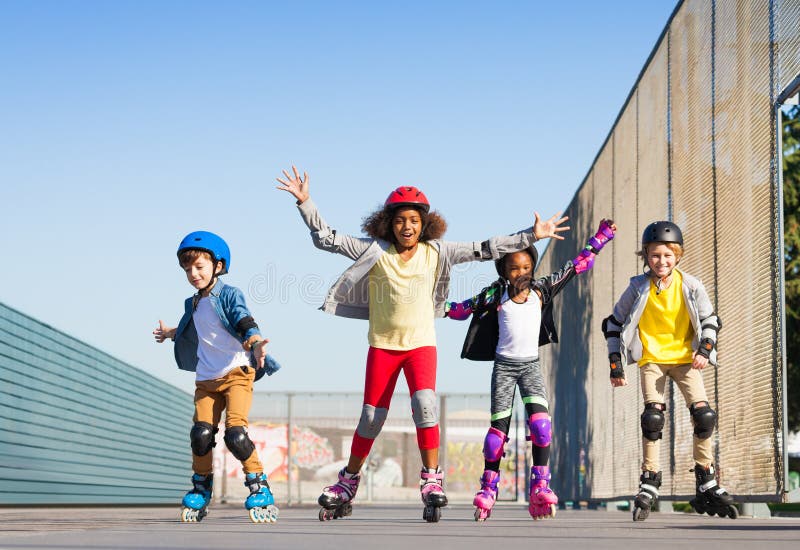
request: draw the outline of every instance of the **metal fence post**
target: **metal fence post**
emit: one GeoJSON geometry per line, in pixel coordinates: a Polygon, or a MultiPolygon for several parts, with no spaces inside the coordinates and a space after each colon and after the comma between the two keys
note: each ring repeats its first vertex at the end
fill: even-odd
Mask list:
{"type": "Polygon", "coordinates": [[[443,472],[446,471],[447,455],[447,425],[446,421],[447,417],[446,410],[446,394],[440,394],[440,412],[439,416],[440,430],[440,450],[439,465],[443,472]]]}
{"type": "Polygon", "coordinates": [[[288,392],[287,397],[287,460],[287,506],[292,505],[292,466],[293,462],[292,443],[292,434],[293,420],[292,416],[293,400],[293,394],[288,392]]]}
{"type": "Polygon", "coordinates": [[[518,406],[515,412],[515,437],[514,441],[515,449],[515,472],[514,481],[515,499],[518,503],[520,501],[519,494],[519,408],[518,406]]]}

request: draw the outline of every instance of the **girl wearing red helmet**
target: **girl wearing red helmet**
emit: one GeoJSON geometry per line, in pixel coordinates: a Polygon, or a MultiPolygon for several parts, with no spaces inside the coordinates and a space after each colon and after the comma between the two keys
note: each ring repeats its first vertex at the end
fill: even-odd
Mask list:
{"type": "Polygon", "coordinates": [[[450,242],[441,240],[447,223],[436,211],[431,211],[427,197],[416,187],[400,187],[391,192],[382,208],[365,218],[361,228],[370,238],[359,238],[338,233],[324,221],[309,195],[307,174],[301,174],[292,166],[292,174],[285,170],[277,188],[289,192],[297,199],[297,206],[317,248],[346,256],[355,262],[331,287],[320,310],[339,316],[369,320],[367,367],[362,414],[354,435],[348,464],[339,474],[338,483],[325,488],[320,498],[320,520],[334,519],[351,514],[351,502],[358,488],[360,470],[387,416],[390,401],[399,373],[403,371],[409,386],[412,410],[422,462],[420,489],[425,508],[423,519],[436,523],[447,500],[442,487],[443,475],[438,462],[439,435],[437,399],[435,393],[436,371],[436,349],[434,318],[444,316],[452,266],[463,262],[496,260],[505,254],[525,249],[541,238],[563,238],[558,234],[570,228],[560,226],[568,219],[558,214],[543,222],[536,213],[534,226],[509,236],[494,237],[481,242],[450,242]]]}

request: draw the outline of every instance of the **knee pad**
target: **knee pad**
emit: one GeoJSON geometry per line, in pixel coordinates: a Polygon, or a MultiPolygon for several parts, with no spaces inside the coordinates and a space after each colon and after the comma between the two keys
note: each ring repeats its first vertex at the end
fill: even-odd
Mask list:
{"type": "Polygon", "coordinates": [[[237,426],[235,427],[227,428],[225,432],[224,439],[227,447],[236,458],[241,461],[248,459],[254,451],[255,447],[248,435],[244,426],[237,426]]]}
{"type": "Polygon", "coordinates": [[[542,412],[531,415],[529,419],[530,437],[532,444],[538,447],[546,447],[550,445],[552,436],[552,431],[551,418],[548,413],[542,412]]]}
{"type": "Polygon", "coordinates": [[[197,456],[203,456],[209,453],[215,445],[215,435],[218,430],[208,423],[204,422],[196,422],[193,426],[190,432],[190,441],[193,454],[197,456]]]}
{"type": "Polygon", "coordinates": [[[665,417],[662,408],[665,405],[658,403],[647,403],[641,416],[641,428],[644,437],[651,441],[656,441],[662,438],[662,432],[665,422],[665,417]]]}
{"type": "Polygon", "coordinates": [[[504,445],[509,439],[505,433],[498,429],[493,427],[490,427],[485,437],[483,448],[483,453],[486,460],[492,462],[498,461],[504,454],[504,445]]]}
{"type": "Polygon", "coordinates": [[[380,432],[388,414],[388,408],[377,408],[371,405],[363,404],[362,413],[356,430],[357,434],[362,437],[368,439],[375,439],[380,432]]]}
{"type": "Polygon", "coordinates": [[[713,431],[716,426],[716,420],[717,416],[714,410],[708,405],[696,407],[692,404],[690,411],[694,427],[694,434],[700,439],[708,439],[713,433],[713,431]]]}
{"type": "Polygon", "coordinates": [[[417,428],[428,428],[438,425],[438,406],[435,392],[429,389],[415,391],[411,398],[412,416],[417,428]]]}

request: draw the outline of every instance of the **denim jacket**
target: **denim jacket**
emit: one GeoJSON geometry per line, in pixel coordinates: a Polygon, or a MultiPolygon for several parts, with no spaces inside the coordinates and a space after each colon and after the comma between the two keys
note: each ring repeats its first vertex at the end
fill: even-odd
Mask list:
{"type": "MultiPolygon", "coordinates": [[[[238,288],[228,285],[218,279],[210,291],[208,297],[222,324],[231,336],[243,343],[255,335],[261,335],[258,327],[246,305],[243,292],[238,288]]],[[[200,299],[199,293],[185,300],[185,310],[176,330],[174,350],[175,359],[180,369],[195,372],[197,365],[198,336],[193,320],[193,314],[200,299]]],[[[265,373],[272,376],[281,366],[267,355],[263,369],[256,371],[256,379],[261,378],[265,373]]],[[[251,354],[251,367],[254,361],[251,354]]]]}

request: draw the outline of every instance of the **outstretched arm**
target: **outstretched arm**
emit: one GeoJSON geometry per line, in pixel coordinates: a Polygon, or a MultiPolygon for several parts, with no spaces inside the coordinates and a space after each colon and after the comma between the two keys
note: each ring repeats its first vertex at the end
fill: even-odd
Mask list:
{"type": "Polygon", "coordinates": [[[372,243],[373,239],[359,238],[340,233],[330,227],[320,214],[309,194],[309,177],[305,171],[301,177],[296,167],[292,165],[292,175],[287,170],[283,170],[284,178],[276,178],[280,185],[275,188],[289,193],[297,199],[297,206],[303,220],[310,230],[313,243],[318,248],[329,252],[338,253],[352,259],[357,259],[372,243]]]}
{"type": "Polygon", "coordinates": [[[566,285],[575,275],[587,271],[592,268],[596,254],[615,236],[616,226],[610,219],[603,219],[596,234],[590,238],[585,248],[572,260],[563,265],[561,269],[549,275],[536,279],[531,286],[539,292],[543,305],[551,301],[566,285]]]}
{"type": "Polygon", "coordinates": [[[547,220],[541,220],[539,214],[535,212],[535,222],[533,226],[511,235],[495,236],[484,241],[466,242],[454,242],[442,241],[442,250],[451,265],[468,262],[477,261],[497,260],[504,255],[526,249],[531,246],[538,240],[545,238],[563,239],[560,233],[570,230],[570,226],[561,226],[569,217],[561,217],[561,213],[558,213],[547,220]]]}
{"type": "Polygon", "coordinates": [[[276,178],[277,181],[282,184],[275,188],[291,193],[297,200],[297,204],[299,205],[306,201],[309,197],[308,185],[309,177],[305,171],[301,177],[296,167],[292,165],[293,176],[289,174],[287,170],[281,170],[286,179],[276,178]]]}
{"type": "Polygon", "coordinates": [[[613,221],[609,219],[603,219],[595,235],[590,238],[586,246],[572,262],[575,268],[577,274],[587,271],[593,267],[595,257],[609,241],[613,239],[617,228],[613,221]]]}
{"type": "Polygon", "coordinates": [[[477,311],[485,310],[490,304],[496,304],[500,297],[500,291],[501,285],[497,283],[493,284],[485,288],[478,294],[462,302],[446,302],[445,307],[445,316],[455,320],[466,320],[477,311]]]}
{"type": "Polygon", "coordinates": [[[159,321],[159,326],[153,332],[156,342],[163,343],[167,339],[174,339],[176,334],[176,327],[166,327],[161,319],[159,321]]]}

